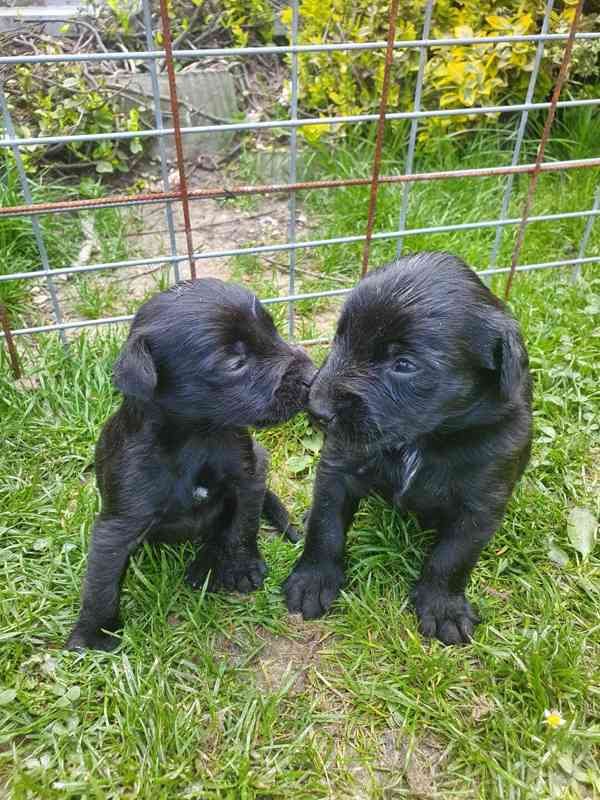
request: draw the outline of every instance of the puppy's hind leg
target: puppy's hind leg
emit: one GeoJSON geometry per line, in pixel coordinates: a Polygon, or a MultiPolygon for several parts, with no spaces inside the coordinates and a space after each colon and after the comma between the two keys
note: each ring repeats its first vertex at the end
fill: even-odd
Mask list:
{"type": "Polygon", "coordinates": [[[240,482],[235,497],[231,501],[232,508],[224,516],[224,524],[206,543],[199,554],[189,566],[187,572],[187,582],[195,589],[203,587],[209,572],[208,590],[212,592],[220,590],[235,591],[249,593],[261,587],[267,572],[267,567],[259,552],[257,540],[261,513],[263,507],[265,492],[264,476],[260,475],[240,482]]]}
{"type": "Polygon", "coordinates": [[[278,496],[267,488],[265,495],[262,511],[262,514],[270,525],[274,527],[279,534],[294,543],[301,539],[302,535],[295,526],[291,524],[287,510],[278,496]]]}
{"type": "Polygon", "coordinates": [[[88,557],[88,563],[79,617],[66,643],[66,648],[76,650],[88,648],[109,651],[115,649],[121,640],[113,634],[120,627],[119,610],[121,584],[130,556],[142,541],[150,525],[140,525],[139,520],[131,520],[115,518],[104,518],[100,515],[94,527],[88,557]]]}

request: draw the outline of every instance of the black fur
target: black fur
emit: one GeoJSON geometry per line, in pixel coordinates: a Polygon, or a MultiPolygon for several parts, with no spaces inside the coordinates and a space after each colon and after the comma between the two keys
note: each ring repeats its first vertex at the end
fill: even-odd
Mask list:
{"type": "Polygon", "coordinates": [[[248,592],[261,586],[267,569],[257,547],[260,512],[282,533],[295,542],[298,537],[278,496],[266,489],[267,453],[254,441],[246,428],[274,425],[290,418],[305,406],[315,369],[305,352],[282,341],[271,318],[254,295],[240,287],[209,278],[181,283],[147,301],[137,312],[126,343],[114,367],[114,383],[124,395],[122,405],[104,427],[96,448],[96,472],[103,505],[93,530],[79,618],[66,644],[70,648],[114,649],[119,640],[113,635],[119,626],[120,585],[131,553],[145,540],[171,542],[190,538],[202,540],[203,548],[188,570],[188,581],[195,587],[203,585],[210,571],[209,590],[224,589],[248,592]]]}
{"type": "Polygon", "coordinates": [[[326,432],[308,521],[304,553],[285,583],[288,609],[310,619],[322,615],[336,598],[344,579],[344,540],[360,498],[375,491],[402,510],[413,512],[423,528],[434,528],[440,537],[412,593],[422,632],[447,644],[468,641],[478,620],[464,594],[468,576],[485,544],[500,525],[509,498],[529,459],[531,436],[531,386],[527,355],[517,324],[503,305],[462,261],[445,253],[424,253],[399,259],[368,275],[351,293],[339,320],[332,350],[310,389],[309,411],[326,432]]]}

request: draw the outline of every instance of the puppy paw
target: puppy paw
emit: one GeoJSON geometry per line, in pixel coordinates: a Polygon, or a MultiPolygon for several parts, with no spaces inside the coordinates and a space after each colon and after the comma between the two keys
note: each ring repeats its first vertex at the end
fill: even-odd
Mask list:
{"type": "Polygon", "coordinates": [[[121,642],[121,638],[116,635],[99,629],[93,630],[85,629],[76,625],[65,644],[65,649],[75,651],[83,651],[87,649],[98,650],[108,652],[115,650],[121,642]]]}
{"type": "Polygon", "coordinates": [[[329,608],[337,597],[344,582],[344,573],[342,567],[333,562],[328,562],[314,566],[299,562],[283,585],[287,606],[290,613],[301,613],[305,619],[314,619],[322,616],[329,608]]]}
{"type": "Polygon", "coordinates": [[[419,621],[421,631],[424,636],[438,639],[446,645],[468,643],[472,638],[475,626],[481,621],[463,594],[451,594],[426,584],[418,583],[412,591],[411,595],[419,621]]]}
{"type": "Polygon", "coordinates": [[[246,558],[242,561],[223,563],[218,558],[211,559],[208,554],[202,554],[188,566],[186,579],[192,588],[196,589],[203,588],[209,571],[208,592],[227,591],[244,593],[249,593],[258,589],[262,586],[267,572],[267,566],[260,556],[246,558]]]}

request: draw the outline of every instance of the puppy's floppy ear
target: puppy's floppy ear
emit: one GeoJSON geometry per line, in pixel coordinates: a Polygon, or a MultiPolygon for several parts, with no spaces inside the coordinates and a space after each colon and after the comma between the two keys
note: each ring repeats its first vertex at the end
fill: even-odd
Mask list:
{"type": "Polygon", "coordinates": [[[156,368],[146,340],[143,335],[137,334],[129,337],[113,368],[113,383],[124,395],[146,401],[151,398],[157,383],[157,377],[156,368]]]}
{"type": "Polygon", "coordinates": [[[528,368],[528,356],[520,333],[516,324],[511,319],[511,324],[502,339],[500,373],[500,389],[503,399],[509,400],[519,389],[528,368]]]}
{"type": "Polygon", "coordinates": [[[494,371],[497,376],[500,395],[503,400],[510,400],[518,390],[521,385],[528,366],[528,359],[524,344],[516,322],[509,317],[504,316],[494,320],[490,328],[487,324],[485,334],[481,339],[482,350],[479,354],[485,368],[494,371]]]}

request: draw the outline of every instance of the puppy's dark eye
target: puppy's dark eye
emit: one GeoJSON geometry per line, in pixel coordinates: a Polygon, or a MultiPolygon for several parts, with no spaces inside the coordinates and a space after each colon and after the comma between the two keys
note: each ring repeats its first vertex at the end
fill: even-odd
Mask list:
{"type": "Polygon", "coordinates": [[[416,365],[410,360],[405,358],[396,358],[393,364],[392,369],[396,372],[404,374],[415,372],[417,369],[416,365]]]}
{"type": "Polygon", "coordinates": [[[406,375],[414,372],[418,370],[417,364],[410,358],[406,356],[407,349],[404,343],[398,342],[394,342],[386,345],[383,349],[381,356],[384,360],[388,368],[397,373],[406,375]]]}
{"type": "Polygon", "coordinates": [[[248,353],[246,345],[242,342],[236,342],[232,347],[230,356],[227,360],[227,367],[230,372],[238,372],[242,370],[246,367],[248,360],[248,353]]]}
{"type": "Polygon", "coordinates": [[[246,358],[240,357],[233,360],[229,362],[229,369],[234,372],[242,370],[246,365],[246,358]]]}

